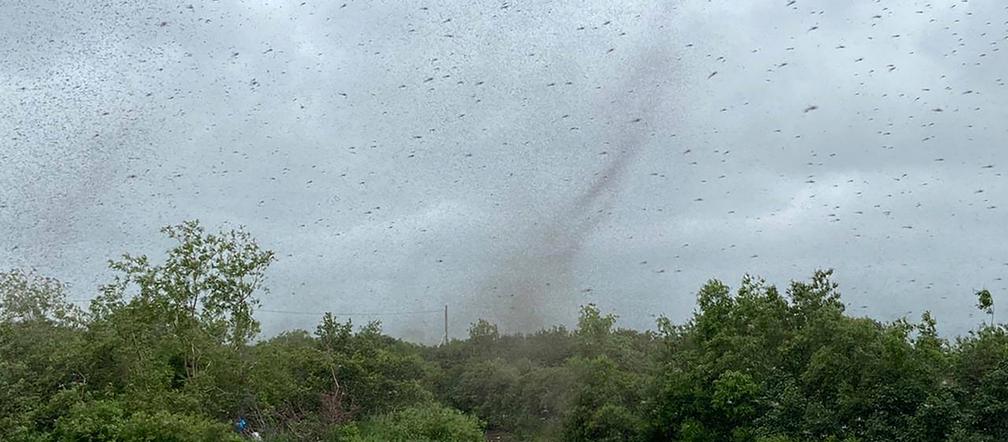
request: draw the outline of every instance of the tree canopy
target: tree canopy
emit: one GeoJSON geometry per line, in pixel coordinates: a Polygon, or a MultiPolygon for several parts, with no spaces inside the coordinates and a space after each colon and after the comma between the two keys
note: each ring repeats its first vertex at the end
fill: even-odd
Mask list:
{"type": "MultiPolygon", "coordinates": [[[[757,277],[745,275],[735,289],[713,279],[698,289],[694,314],[681,325],[660,316],[652,330],[621,329],[618,317],[591,304],[582,307],[575,330],[559,326],[522,334],[504,334],[486,318],[474,321],[467,336],[432,348],[383,335],[378,321],[359,325],[324,313],[313,331],[294,330],[262,338],[254,315],[273,254],[242,229],[208,233],[197,221],[190,221],[161,230],[175,243],[162,258],[128,255],[109,262],[115,275],[83,310],[68,300],[66,286],[53,278],[17,268],[0,274],[0,441],[177,441],[240,440],[247,435],[234,430],[235,419],[242,418],[267,440],[426,441],[531,440],[604,441],[1008,441],[1008,328],[992,320],[966,335],[948,339],[938,334],[936,317],[926,311],[919,320],[882,321],[848,315],[831,270],[820,271],[781,290],[757,277]]],[[[993,315],[994,295],[985,289],[976,293],[978,308],[993,315]]]]}

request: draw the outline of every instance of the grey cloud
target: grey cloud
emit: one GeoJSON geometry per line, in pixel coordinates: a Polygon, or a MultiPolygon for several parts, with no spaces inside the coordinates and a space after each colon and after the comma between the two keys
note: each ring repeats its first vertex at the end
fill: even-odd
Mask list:
{"type": "MultiPolygon", "coordinates": [[[[1002,235],[1007,200],[1005,139],[1008,9],[996,2],[935,2],[727,1],[532,4],[504,2],[222,2],[89,5],[84,2],[6,2],[0,22],[0,266],[31,266],[70,282],[82,299],[108,278],[105,261],[123,252],[156,254],[166,246],[157,227],[195,217],[211,225],[244,225],[282,258],[270,271],[267,310],[370,312],[437,309],[448,303],[456,336],[480,315],[516,330],[574,320],[577,305],[592,301],[618,312],[627,326],[651,327],[654,313],[687,318],[696,288],[711,276],[734,282],[747,271],[782,285],[819,267],[835,267],[852,311],[888,319],[934,310],[947,333],[962,333],[979,322],[971,317],[972,289],[987,286],[999,297],[1008,290],[1002,235]],[[655,107],[635,128],[642,101],[655,107]]],[[[387,331],[420,340],[438,340],[440,315],[385,316],[387,331]]],[[[313,325],[317,317],[263,312],[265,333],[313,325]]]]}

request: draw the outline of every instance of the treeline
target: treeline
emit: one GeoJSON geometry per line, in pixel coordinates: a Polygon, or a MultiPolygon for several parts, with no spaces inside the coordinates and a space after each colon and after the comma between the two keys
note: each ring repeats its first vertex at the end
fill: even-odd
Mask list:
{"type": "MultiPolygon", "coordinates": [[[[109,263],[116,275],[84,310],[68,302],[64,284],[36,273],[16,270],[0,274],[0,441],[238,441],[258,432],[264,440],[401,441],[560,440],[581,441],[1008,441],[1008,328],[992,322],[950,342],[937,334],[935,320],[928,312],[917,322],[885,322],[848,316],[829,271],[816,272],[809,280],[792,282],[783,292],[759,279],[746,276],[735,290],[715,280],[699,289],[694,317],[682,325],[660,317],[653,332],[616,328],[616,318],[591,305],[583,307],[575,330],[556,327],[525,335],[501,335],[492,323],[481,320],[471,326],[468,338],[436,347],[420,346],[383,335],[378,322],[357,326],[325,315],[313,331],[292,331],[257,342],[259,326],[253,314],[266,270],[275,257],[242,230],[208,233],[195,221],[162,229],[177,243],[158,264],[143,256],[125,256],[109,263]],[[234,425],[240,418],[249,424],[241,434],[234,425]]],[[[979,292],[977,307],[993,314],[990,292],[979,292]]]]}

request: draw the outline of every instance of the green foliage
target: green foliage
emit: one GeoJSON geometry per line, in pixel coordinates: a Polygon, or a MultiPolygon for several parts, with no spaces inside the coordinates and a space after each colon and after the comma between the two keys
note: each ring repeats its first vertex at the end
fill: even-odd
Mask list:
{"type": "Polygon", "coordinates": [[[257,242],[244,230],[234,230],[208,235],[198,221],[188,221],[179,225],[165,227],[161,231],[179,244],[168,251],[167,261],[160,265],[153,265],[146,256],[124,255],[120,261],[110,261],[110,267],[120,273],[115,282],[108,286],[94,309],[99,316],[123,304],[125,292],[130,286],[136,285],[135,301],[163,315],[172,332],[189,338],[194,334],[203,334],[218,342],[238,346],[246,342],[257,334],[259,326],[251,314],[258,301],[253,294],[262,284],[266,269],[275,258],[273,252],[261,249],[257,242]]]}
{"type": "Polygon", "coordinates": [[[211,421],[200,417],[177,414],[162,410],[152,414],[140,412],[128,416],[121,403],[108,400],[78,402],[72,406],[68,414],[58,419],[52,440],[61,441],[133,441],[184,442],[218,441],[241,440],[226,424],[211,421]]]}
{"type": "Polygon", "coordinates": [[[991,294],[988,289],[983,289],[977,292],[978,302],[977,307],[983,311],[988,312],[992,309],[993,305],[993,299],[991,294]]]}
{"type": "Polygon", "coordinates": [[[268,434],[291,433],[300,438],[317,437],[328,432],[330,427],[414,403],[424,403],[434,398],[425,384],[432,368],[412,346],[381,335],[379,323],[371,323],[354,333],[351,322],[337,323],[327,314],[317,328],[314,337],[303,331],[288,332],[252,346],[249,357],[252,361],[247,374],[247,386],[250,396],[245,398],[242,412],[251,415],[268,434]]]}
{"type": "Polygon", "coordinates": [[[340,431],[341,440],[366,442],[375,441],[402,442],[480,442],[484,440],[483,424],[477,419],[450,408],[430,403],[410,407],[393,412],[377,416],[359,424],[355,424],[340,431]]]}
{"type": "Polygon", "coordinates": [[[37,431],[51,432],[56,419],[74,402],[69,400],[64,407],[53,407],[48,404],[66,395],[66,391],[86,382],[89,375],[80,362],[84,341],[80,329],[60,325],[47,320],[32,320],[34,321],[0,323],[0,440],[32,439],[15,435],[21,433],[27,434],[37,431]]]}
{"type": "Polygon", "coordinates": [[[479,319],[476,323],[472,324],[469,330],[469,341],[473,344],[479,347],[487,346],[491,346],[497,343],[500,339],[500,335],[497,326],[483,319],[479,319]]]}
{"type": "Polygon", "coordinates": [[[603,355],[591,359],[575,358],[569,362],[575,373],[574,394],[566,414],[563,439],[573,441],[627,441],[642,440],[645,428],[644,422],[636,409],[641,397],[639,390],[641,378],[634,373],[619,369],[613,361],[603,355]]]}
{"type": "Polygon", "coordinates": [[[40,275],[33,270],[27,272],[20,269],[14,269],[6,272],[0,272],[0,322],[6,323],[21,322],[51,322],[66,325],[76,324],[83,320],[81,310],[67,300],[65,284],[53,278],[40,275]]]}
{"type": "MultiPolygon", "coordinates": [[[[721,282],[712,281],[699,292],[699,308],[690,325],[682,329],[660,324],[666,349],[661,358],[666,366],[659,378],[652,421],[655,439],[750,440],[756,437],[798,440],[945,440],[954,435],[1001,434],[996,400],[971,408],[969,402],[980,400],[984,386],[1000,385],[980,379],[998,376],[998,364],[1007,359],[992,348],[974,352],[970,349],[976,345],[995,347],[999,329],[987,328],[976,338],[966,338],[952,348],[936,334],[936,323],[930,313],[924,313],[920,324],[910,324],[902,320],[887,324],[845,316],[836,284],[830,281],[831,272],[817,272],[810,282],[793,282],[784,298],[759,280],[746,277],[734,297],[721,282]],[[955,379],[949,373],[970,373],[973,384],[955,379]],[[972,366],[953,369],[956,357],[965,357],[972,366]],[[977,367],[978,358],[989,362],[977,367]]],[[[1002,395],[998,390],[987,397],[1002,395]]]]}
{"type": "Polygon", "coordinates": [[[992,295],[989,290],[983,289],[977,292],[978,301],[977,306],[980,310],[990,315],[991,315],[991,325],[993,325],[993,320],[994,310],[993,299],[992,295]]]}
{"type": "Polygon", "coordinates": [[[237,441],[243,440],[226,424],[209,420],[197,416],[181,415],[162,410],[151,414],[142,412],[133,414],[127,422],[122,427],[121,436],[122,440],[142,442],[170,442],[237,441]]]}
{"type": "MultiPolygon", "coordinates": [[[[65,286],[54,279],[17,270],[0,274],[0,441],[174,441],[241,440],[229,423],[242,416],[268,440],[430,441],[523,440],[608,441],[1008,441],[1008,328],[993,322],[950,342],[939,335],[936,319],[927,311],[916,324],[903,319],[887,323],[847,316],[831,271],[816,271],[808,281],[792,281],[783,292],[759,278],[745,276],[736,290],[714,279],[699,289],[695,314],[683,325],[659,316],[656,333],[618,328],[618,318],[591,304],[582,307],[575,330],[556,327],[525,335],[502,335],[496,325],[483,319],[471,325],[467,339],[427,348],[383,335],[378,321],[358,327],[325,314],[312,334],[296,329],[252,344],[258,325],[252,313],[258,302],[255,296],[273,256],[242,230],[209,234],[195,221],[163,229],[175,243],[163,264],[128,255],[110,265],[117,273],[84,314],[67,302],[65,286]]],[[[977,293],[979,308],[993,315],[993,296],[986,289],[977,293]]]]}
{"type": "Polygon", "coordinates": [[[88,402],[75,403],[67,415],[58,419],[54,433],[54,439],[60,441],[75,441],[86,440],[99,442],[104,441],[116,441],[122,438],[122,431],[126,418],[122,405],[115,401],[100,400],[88,402]]]}

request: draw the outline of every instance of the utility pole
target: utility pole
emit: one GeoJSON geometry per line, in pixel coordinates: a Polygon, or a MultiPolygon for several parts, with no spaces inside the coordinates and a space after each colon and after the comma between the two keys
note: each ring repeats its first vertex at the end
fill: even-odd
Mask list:
{"type": "Polygon", "coordinates": [[[447,303],[444,307],[444,338],[443,345],[447,345],[449,343],[448,332],[448,307],[447,303]]]}

